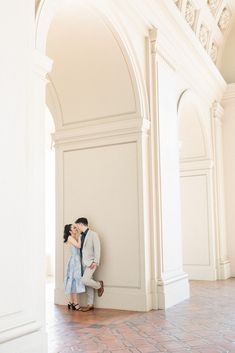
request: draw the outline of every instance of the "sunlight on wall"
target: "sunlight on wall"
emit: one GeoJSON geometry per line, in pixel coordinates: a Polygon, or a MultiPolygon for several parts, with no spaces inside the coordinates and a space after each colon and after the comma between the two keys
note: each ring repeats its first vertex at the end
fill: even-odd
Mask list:
{"type": "Polygon", "coordinates": [[[46,192],[45,197],[45,222],[46,230],[45,228],[46,244],[46,262],[47,260],[46,275],[49,276],[54,276],[55,271],[54,267],[55,259],[55,155],[51,135],[55,129],[54,122],[51,114],[48,108],[46,106],[45,123],[45,188],[46,192]]]}

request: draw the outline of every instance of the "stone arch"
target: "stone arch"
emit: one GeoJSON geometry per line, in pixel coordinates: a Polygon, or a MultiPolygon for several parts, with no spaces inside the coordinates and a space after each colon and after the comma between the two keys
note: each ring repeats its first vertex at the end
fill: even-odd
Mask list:
{"type": "Polygon", "coordinates": [[[142,132],[147,132],[149,125],[146,121],[148,114],[146,94],[145,89],[133,50],[120,25],[114,20],[115,14],[111,13],[109,17],[91,1],[46,0],[38,6],[37,21],[36,49],[43,55],[54,60],[52,71],[48,74],[47,102],[55,119],[56,131],[54,135],[56,159],[56,229],[57,234],[56,247],[56,276],[55,303],[65,304],[66,300],[63,288],[63,277],[68,253],[61,240],[60,235],[65,224],[74,220],[80,215],[88,217],[90,225],[100,234],[103,258],[97,274],[106,283],[107,294],[103,301],[99,301],[96,305],[118,309],[147,310],[152,308],[145,285],[147,275],[138,269],[144,267],[149,260],[143,252],[145,239],[149,235],[146,224],[138,219],[144,217],[143,199],[147,199],[147,193],[143,192],[148,173],[143,161],[147,159],[147,140],[142,139],[142,132]],[[121,250],[120,232],[127,249],[122,255],[123,259],[118,269],[113,259],[118,259],[121,250]],[[131,251],[135,269],[134,273],[126,269],[131,251]],[[120,231],[117,213],[127,225],[124,232],[120,231]],[[119,274],[120,270],[123,274],[121,279],[119,274]],[[133,301],[133,294],[137,300],[133,301]],[[92,34],[89,29],[92,25],[92,34]],[[87,76],[83,75],[86,69],[87,76]],[[106,55],[102,56],[102,50],[106,55]]]}
{"type": "MultiPolygon", "coordinates": [[[[96,6],[95,2],[82,0],[76,2],[83,10],[94,15],[99,22],[103,24],[103,29],[107,36],[109,32],[110,42],[113,41],[113,49],[115,46],[120,59],[123,60],[123,65],[125,65],[126,73],[125,79],[129,80],[132,89],[133,97],[128,97],[134,100],[132,109],[125,109],[117,115],[133,114],[143,118],[148,118],[148,103],[147,94],[143,78],[140,73],[137,60],[133,49],[130,42],[124,32],[121,25],[113,17],[112,19],[105,13],[103,9],[96,6]]],[[[36,41],[35,45],[37,50],[42,54],[48,56],[48,38],[51,26],[56,15],[59,11],[68,6],[75,6],[75,1],[56,0],[44,0],[38,5],[36,17],[36,41]]],[[[60,113],[58,117],[58,121],[55,121],[56,126],[61,128],[63,124],[61,124],[62,114],[63,109],[61,109],[62,104],[57,89],[58,89],[52,79],[52,73],[48,74],[49,86],[49,104],[54,102],[57,106],[52,109],[58,111],[58,107],[60,106],[60,113]]],[[[123,85],[119,92],[124,98],[123,85]]],[[[115,65],[110,61],[108,64],[115,70],[115,65]]],[[[109,111],[105,116],[109,115],[113,116],[112,112],[109,111]]],[[[93,50],[98,50],[96,44],[93,50]]],[[[114,92],[113,97],[114,97],[116,92],[114,92]]]]}
{"type": "Polygon", "coordinates": [[[207,135],[202,118],[202,113],[200,109],[200,103],[196,95],[190,90],[186,90],[180,95],[177,106],[178,110],[179,128],[180,152],[180,160],[204,159],[208,158],[209,152],[209,147],[207,135]]]}
{"type": "Polygon", "coordinates": [[[180,175],[181,197],[182,234],[183,246],[183,259],[184,269],[189,275],[189,279],[200,280],[216,280],[216,263],[214,254],[215,238],[214,240],[213,187],[213,163],[211,159],[210,142],[206,128],[206,118],[210,118],[210,111],[206,117],[200,106],[200,101],[196,95],[188,89],[182,93],[178,103],[180,151],[180,175]]]}

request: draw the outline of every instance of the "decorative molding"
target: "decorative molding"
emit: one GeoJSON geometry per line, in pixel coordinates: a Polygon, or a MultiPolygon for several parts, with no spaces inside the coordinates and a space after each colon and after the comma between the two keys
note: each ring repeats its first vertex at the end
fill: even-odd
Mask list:
{"type": "Polygon", "coordinates": [[[229,84],[228,83],[227,88],[224,94],[222,101],[223,106],[229,103],[235,105],[235,83],[231,84],[229,84]]]}
{"type": "Polygon", "coordinates": [[[188,24],[189,24],[193,29],[195,24],[196,18],[196,9],[192,1],[190,0],[188,0],[186,4],[185,13],[185,19],[188,24]]]}
{"type": "Polygon", "coordinates": [[[137,133],[145,133],[147,134],[150,128],[150,124],[149,120],[136,117],[131,119],[121,119],[116,121],[108,122],[101,124],[95,124],[77,127],[75,128],[63,130],[59,130],[52,135],[55,145],[68,143],[72,143],[77,140],[81,141],[93,139],[101,139],[106,137],[110,137],[130,134],[137,133]]]}
{"type": "MultiPolygon", "coordinates": [[[[179,2],[179,8],[175,5],[174,1],[162,1],[156,2],[148,0],[144,2],[132,2],[132,5],[138,13],[140,20],[146,23],[148,18],[150,28],[157,27],[157,51],[167,57],[168,62],[172,63],[188,85],[194,85],[203,100],[209,104],[216,97],[220,98],[222,93],[225,89],[226,83],[222,76],[215,65],[211,65],[211,59],[200,43],[198,38],[183,17],[183,10],[179,2]],[[198,70],[192,70],[188,67],[196,66],[198,70]],[[177,31],[173,30],[177,24],[177,31]],[[202,82],[201,77],[205,77],[202,82]],[[207,85],[203,84],[206,80],[207,85]]],[[[206,15],[206,19],[205,23],[210,28],[207,21],[207,17],[209,17],[209,25],[213,21],[217,32],[217,36],[211,36],[217,44],[220,44],[221,33],[218,29],[217,24],[207,8],[206,15]]],[[[199,11],[197,7],[197,13],[196,27],[201,23],[199,11]]],[[[198,7],[199,2],[195,1],[198,7]]]]}
{"type": "Polygon", "coordinates": [[[199,39],[201,43],[204,48],[207,48],[209,39],[209,31],[207,27],[203,24],[201,24],[199,34],[199,39]]]}
{"type": "Polygon", "coordinates": [[[175,273],[173,277],[164,278],[164,276],[163,275],[161,279],[158,279],[157,284],[158,286],[162,286],[174,283],[174,282],[178,282],[179,280],[186,279],[188,278],[188,274],[184,272],[180,271],[180,272],[176,274],[175,273]]]}
{"type": "MultiPolygon", "coordinates": [[[[135,157],[137,161],[136,169],[137,183],[137,191],[138,199],[137,203],[139,212],[140,207],[141,191],[139,187],[138,178],[139,180],[138,173],[139,167],[138,163],[140,163],[141,157],[139,154],[138,145],[138,138],[134,139],[136,140],[130,139],[132,140],[123,141],[117,142],[119,141],[107,141],[105,144],[103,141],[102,145],[97,145],[92,143],[91,145],[86,147],[82,146],[76,146],[67,147],[63,150],[62,154],[63,164],[63,195],[65,192],[65,184],[64,180],[65,172],[64,165],[65,167],[65,155],[68,154],[80,151],[91,150],[96,150],[102,148],[106,148],[120,146],[128,146],[131,144],[135,146],[135,157]]],[[[139,226],[136,240],[139,244],[138,249],[138,282],[134,285],[124,286],[126,285],[112,285],[105,281],[105,287],[110,288],[120,289],[139,290],[141,289],[141,281],[142,283],[141,274],[142,274],[141,267],[141,231],[139,226]]],[[[65,261],[65,248],[63,248],[63,259],[63,263],[67,263],[65,261]]],[[[65,224],[65,220],[63,220],[63,224],[65,224]]],[[[63,279],[65,275],[63,272],[63,279]]]]}
{"type": "Polygon", "coordinates": [[[42,328],[42,324],[40,322],[36,321],[27,321],[17,325],[13,326],[0,331],[0,344],[8,342],[16,339],[33,333],[38,331],[42,328]]]}
{"type": "Polygon", "coordinates": [[[214,164],[213,160],[209,159],[199,159],[194,158],[187,160],[188,161],[182,160],[180,162],[180,170],[181,172],[192,171],[196,171],[209,170],[213,169],[214,165],[214,164]]]}
{"type": "Polygon", "coordinates": [[[201,169],[194,168],[194,165],[191,166],[193,167],[182,169],[180,175],[183,181],[184,178],[190,178],[192,181],[197,180],[200,178],[204,181],[205,191],[204,201],[206,210],[207,210],[206,215],[207,224],[205,227],[205,234],[206,232],[205,240],[208,244],[207,260],[204,264],[188,263],[184,263],[184,270],[188,272],[190,279],[212,280],[216,280],[217,276],[216,265],[216,258],[214,252],[214,246],[215,241],[214,236],[214,220],[213,216],[214,214],[213,207],[214,209],[213,198],[213,181],[212,177],[213,175],[214,165],[212,160],[208,160],[208,164],[203,165],[199,166],[201,169]]]}
{"type": "Polygon", "coordinates": [[[179,4],[180,0],[173,0],[177,7],[178,5],[179,7],[179,4]]]}
{"type": "Polygon", "coordinates": [[[213,15],[215,15],[216,11],[217,11],[219,6],[221,2],[221,0],[207,0],[207,3],[213,15]]]}
{"type": "Polygon", "coordinates": [[[217,271],[218,279],[226,279],[230,277],[230,263],[228,259],[227,252],[227,235],[225,211],[225,201],[224,180],[223,167],[224,169],[223,153],[223,149],[222,122],[224,114],[224,110],[222,106],[219,102],[215,101],[212,106],[211,111],[211,131],[212,137],[213,155],[215,166],[213,175],[214,201],[215,235],[216,255],[217,267],[217,271]]]}
{"type": "Polygon", "coordinates": [[[158,297],[158,308],[161,309],[166,309],[172,306],[177,304],[182,301],[189,298],[190,296],[190,290],[188,280],[188,275],[184,272],[182,272],[175,276],[175,279],[171,279],[160,281],[159,280],[157,285],[158,297]]]}
{"type": "Polygon", "coordinates": [[[218,47],[216,43],[214,42],[212,42],[212,43],[209,54],[210,54],[210,56],[213,62],[216,64],[217,60],[218,52],[218,47]]]}
{"type": "Polygon", "coordinates": [[[222,106],[219,102],[214,102],[212,106],[212,117],[219,120],[220,122],[221,124],[222,122],[222,121],[224,114],[224,110],[222,106]]]}
{"type": "Polygon", "coordinates": [[[223,43],[225,40],[225,35],[229,27],[230,22],[232,17],[231,4],[229,0],[206,0],[206,6],[203,6],[199,1],[195,0],[179,0],[177,1],[173,0],[179,10],[186,21],[197,35],[200,42],[216,66],[218,53],[219,49],[223,47],[223,43]],[[210,37],[215,38],[211,45],[208,51],[208,45],[210,37]],[[200,24],[197,18],[203,19],[204,24],[200,24]],[[219,27],[220,31],[217,31],[219,27]]]}
{"type": "Polygon", "coordinates": [[[218,22],[218,26],[222,32],[225,32],[228,27],[228,26],[230,22],[230,20],[232,16],[231,10],[230,12],[229,8],[226,7],[223,9],[218,22]]]}
{"type": "MultiPolygon", "coordinates": [[[[95,308],[100,308],[111,309],[116,308],[116,310],[142,311],[144,312],[149,311],[153,309],[152,300],[152,293],[145,293],[141,290],[133,289],[113,288],[109,288],[105,286],[105,291],[106,295],[101,298],[97,298],[95,294],[95,308]],[[107,297],[110,299],[107,301],[107,297]]],[[[64,294],[64,289],[62,288],[60,289],[56,289],[55,294],[56,302],[60,305],[67,305],[67,301],[64,294]]],[[[81,298],[81,304],[86,306],[86,302],[84,299],[82,293],[81,298]]],[[[158,307],[153,308],[158,310],[158,307]]]]}

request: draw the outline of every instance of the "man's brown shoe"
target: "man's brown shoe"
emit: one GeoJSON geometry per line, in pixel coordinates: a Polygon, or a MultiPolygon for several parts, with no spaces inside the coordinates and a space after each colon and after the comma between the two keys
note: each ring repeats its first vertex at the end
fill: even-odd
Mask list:
{"type": "Polygon", "coordinates": [[[101,297],[103,295],[104,291],[104,285],[103,281],[99,281],[101,286],[98,290],[98,296],[101,297]]]}
{"type": "Polygon", "coordinates": [[[87,305],[87,306],[82,308],[81,310],[82,312],[86,312],[92,310],[94,310],[94,306],[92,305],[87,305]]]}

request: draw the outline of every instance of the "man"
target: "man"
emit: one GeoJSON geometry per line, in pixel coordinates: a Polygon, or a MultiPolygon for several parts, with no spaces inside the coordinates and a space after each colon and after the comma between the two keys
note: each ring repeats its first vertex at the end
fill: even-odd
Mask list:
{"type": "Polygon", "coordinates": [[[104,291],[104,286],[103,281],[95,281],[93,278],[94,273],[99,265],[100,261],[100,241],[97,233],[89,229],[88,224],[88,219],[81,217],[83,218],[78,218],[75,222],[79,231],[81,232],[81,249],[80,247],[82,266],[82,283],[86,286],[87,298],[87,306],[82,309],[83,312],[89,311],[94,309],[94,289],[98,290],[98,296],[101,297],[104,291]]]}

